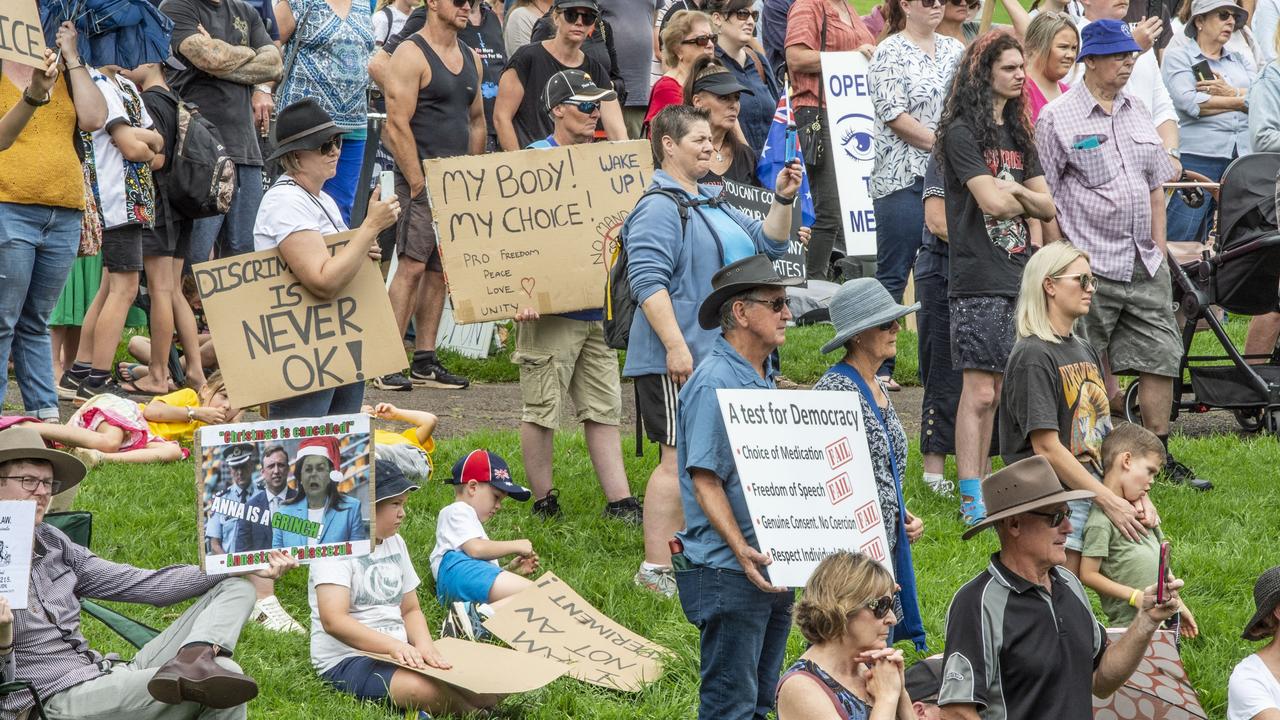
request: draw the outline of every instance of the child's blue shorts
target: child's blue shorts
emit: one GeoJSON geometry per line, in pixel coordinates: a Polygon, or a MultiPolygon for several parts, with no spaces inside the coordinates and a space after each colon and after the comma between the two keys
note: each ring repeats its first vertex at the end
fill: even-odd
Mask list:
{"type": "Polygon", "coordinates": [[[344,659],[320,676],[338,691],[351,694],[362,700],[369,701],[385,700],[389,695],[389,689],[393,675],[397,669],[396,665],[364,656],[352,656],[344,659]]]}
{"type": "Polygon", "coordinates": [[[441,560],[436,580],[436,593],[438,601],[443,605],[456,601],[486,603],[489,599],[489,593],[496,579],[503,570],[494,563],[471,558],[461,551],[454,550],[446,553],[441,560]]]}

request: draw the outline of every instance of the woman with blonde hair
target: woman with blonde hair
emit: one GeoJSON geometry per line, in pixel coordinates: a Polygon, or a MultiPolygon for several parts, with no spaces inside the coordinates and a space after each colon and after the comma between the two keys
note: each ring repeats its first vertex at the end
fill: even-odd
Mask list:
{"type": "Polygon", "coordinates": [[[701,57],[714,57],[718,35],[711,30],[711,17],[703,12],[684,10],[675,13],[661,32],[662,61],[667,70],[654,84],[650,92],[649,106],[644,121],[647,126],[664,107],[684,102],[684,85],[690,80],[694,63],[701,57]]]}
{"type": "Polygon", "coordinates": [[[1031,22],[1026,32],[1024,43],[1026,54],[1026,74],[1028,82],[1024,84],[1031,121],[1034,125],[1043,106],[1069,89],[1063,80],[1074,68],[1080,44],[1079,32],[1074,20],[1064,12],[1046,11],[1038,14],[1031,22]]]}
{"type": "Polygon", "coordinates": [[[778,684],[777,709],[779,720],[836,716],[857,720],[908,720],[915,717],[903,680],[904,664],[902,652],[888,645],[889,633],[898,620],[893,611],[895,583],[892,575],[878,562],[861,553],[839,551],[823,559],[806,584],[803,596],[794,606],[795,623],[811,646],[784,673],[778,684]]]}

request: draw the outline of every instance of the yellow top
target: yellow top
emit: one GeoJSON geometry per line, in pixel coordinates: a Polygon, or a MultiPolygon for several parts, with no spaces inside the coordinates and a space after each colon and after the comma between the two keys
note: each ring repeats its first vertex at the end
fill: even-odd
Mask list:
{"type": "MultiPolygon", "coordinates": [[[[83,171],[73,143],[77,131],[75,110],[64,79],[60,78],[53,87],[51,102],[37,109],[10,148],[0,153],[0,202],[68,208],[83,210],[85,206],[83,171]]],[[[0,116],[22,101],[22,91],[6,76],[0,79],[0,116]]]]}
{"type": "Polygon", "coordinates": [[[434,464],[432,455],[436,447],[435,438],[429,438],[425,444],[417,442],[417,427],[411,427],[399,433],[383,430],[374,430],[374,444],[384,445],[410,444],[422,450],[427,455],[429,467],[434,471],[434,464]]]}
{"type": "MultiPolygon", "coordinates": [[[[194,420],[177,422],[162,422],[148,421],[148,426],[153,434],[168,440],[189,443],[193,441],[194,431],[203,424],[194,420]]],[[[184,408],[193,408],[201,406],[197,392],[189,388],[184,388],[171,393],[156,397],[158,401],[172,406],[184,408]]],[[[146,405],[141,405],[144,411],[146,405]]]]}

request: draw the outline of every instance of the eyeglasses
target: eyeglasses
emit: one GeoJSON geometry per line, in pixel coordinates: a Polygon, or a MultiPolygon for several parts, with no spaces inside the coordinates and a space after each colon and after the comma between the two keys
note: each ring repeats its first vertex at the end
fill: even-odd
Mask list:
{"type": "Polygon", "coordinates": [[[595,113],[601,106],[600,102],[594,101],[584,101],[576,102],[569,101],[562,103],[562,104],[574,107],[581,113],[589,115],[595,113]]]}
{"type": "Polygon", "coordinates": [[[758,22],[760,13],[757,11],[743,8],[734,11],[729,15],[738,21],[745,22],[749,20],[758,22]]]}
{"type": "Polygon", "coordinates": [[[749,302],[764,305],[770,309],[774,313],[781,313],[785,307],[789,306],[789,298],[784,296],[769,300],[748,297],[743,299],[744,302],[749,302]]]}
{"type": "Polygon", "coordinates": [[[49,490],[51,494],[56,494],[60,489],[61,483],[54,479],[47,479],[28,476],[0,476],[0,481],[17,481],[25,492],[29,494],[34,494],[38,489],[42,487],[49,490]]]}
{"type": "Polygon", "coordinates": [[[1125,62],[1136,59],[1138,53],[1130,51],[1132,52],[1124,52],[1100,55],[1096,56],[1102,59],[1113,61],[1125,62]]]}
{"type": "Polygon", "coordinates": [[[577,8],[571,8],[563,11],[563,15],[566,21],[571,24],[580,24],[586,26],[593,26],[596,22],[598,17],[597,13],[588,10],[577,8]]]}
{"type": "Polygon", "coordinates": [[[1099,277],[1086,273],[1075,273],[1073,274],[1067,274],[1052,276],[1056,279],[1063,279],[1076,278],[1082,290],[1091,291],[1097,288],[1099,284],[1099,277]]]}
{"type": "Polygon", "coordinates": [[[1236,16],[1234,12],[1230,10],[1224,9],[1219,9],[1216,14],[1217,19],[1224,22],[1230,19],[1234,19],[1236,16]]]}
{"type": "Polygon", "coordinates": [[[886,617],[893,607],[893,597],[890,595],[886,595],[865,604],[866,608],[872,611],[874,617],[878,620],[886,617]]]}
{"type": "Polygon", "coordinates": [[[1047,523],[1050,528],[1056,528],[1060,526],[1069,514],[1069,510],[1059,510],[1050,513],[1035,511],[1030,511],[1029,514],[1047,518],[1047,523]]]}
{"type": "Polygon", "coordinates": [[[327,155],[335,151],[340,151],[342,146],[342,137],[335,137],[323,143],[319,148],[319,152],[322,154],[327,155]]]}
{"type": "Polygon", "coordinates": [[[718,33],[700,35],[682,40],[680,44],[691,45],[697,45],[707,47],[713,47],[718,40],[718,33]]]}

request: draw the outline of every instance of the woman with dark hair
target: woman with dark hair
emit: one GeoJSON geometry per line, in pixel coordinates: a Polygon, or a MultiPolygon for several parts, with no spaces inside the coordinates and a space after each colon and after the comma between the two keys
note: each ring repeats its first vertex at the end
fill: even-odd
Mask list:
{"type": "Polygon", "coordinates": [[[757,156],[765,144],[780,92],[776,80],[765,59],[749,45],[755,36],[759,13],[754,7],[753,0],[710,0],[706,9],[711,16],[713,32],[718,35],[715,56],[747,91],[741,99],[739,123],[747,144],[757,156]]]}
{"type": "Polygon", "coordinates": [[[720,61],[713,57],[701,56],[694,64],[690,72],[691,81],[684,87],[684,104],[706,110],[708,114],[713,150],[707,173],[698,182],[706,184],[720,184],[725,178],[741,184],[759,185],[755,175],[756,153],[743,139],[739,119],[742,93],[751,94],[720,61]]]}
{"type": "Polygon", "coordinates": [[[273,531],[272,547],[276,548],[322,544],[368,539],[368,524],[362,515],[359,501],[340,492],[337,485],[343,478],[338,441],[332,437],[319,437],[302,441],[294,461],[294,484],[299,492],[279,508],[278,513],[319,525],[319,534],[314,536],[295,532],[289,532],[277,527],[273,531]]]}
{"type": "Polygon", "coordinates": [[[1255,584],[1254,595],[1256,610],[1246,625],[1241,637],[1250,641],[1267,640],[1266,645],[1237,664],[1229,679],[1227,720],[1275,720],[1280,717],[1280,638],[1276,635],[1280,624],[1280,566],[1275,566],[1262,573],[1255,584]]]}

